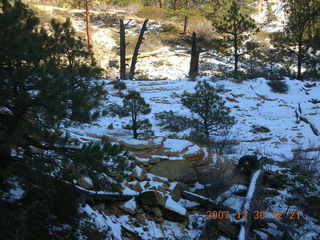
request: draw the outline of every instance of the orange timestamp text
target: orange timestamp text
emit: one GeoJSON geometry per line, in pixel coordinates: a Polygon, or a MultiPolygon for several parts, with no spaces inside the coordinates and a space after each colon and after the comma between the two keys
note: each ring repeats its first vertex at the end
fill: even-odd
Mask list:
{"type": "MultiPolygon", "coordinates": [[[[247,220],[249,217],[254,220],[262,220],[266,218],[267,212],[258,210],[253,211],[251,215],[252,216],[249,216],[249,212],[246,210],[242,211],[237,211],[233,213],[229,211],[207,211],[207,219],[216,220],[228,220],[230,215],[230,214],[234,214],[236,219],[242,219],[247,220]]],[[[274,218],[278,220],[284,219],[295,220],[299,220],[302,215],[303,214],[299,211],[272,211],[271,214],[272,218],[274,218]]],[[[270,219],[270,215],[269,213],[269,217],[270,219]]]]}

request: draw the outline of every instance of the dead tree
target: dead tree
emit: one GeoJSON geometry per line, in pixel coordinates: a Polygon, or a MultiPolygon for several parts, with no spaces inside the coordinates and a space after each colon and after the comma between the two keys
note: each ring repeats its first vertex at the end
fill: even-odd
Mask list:
{"type": "Polygon", "coordinates": [[[129,75],[129,79],[133,80],[132,79],[134,78],[135,68],[137,61],[137,59],[139,54],[139,50],[143,40],[144,32],[145,32],[147,28],[147,24],[149,20],[150,19],[146,19],[143,24],[142,28],[141,28],[139,36],[136,44],[132,58],[130,69],[129,75]]]}
{"type": "Polygon", "coordinates": [[[89,22],[89,6],[87,5],[89,5],[88,1],[90,0],[85,0],[86,16],[86,27],[87,41],[88,49],[90,49],[90,37],[89,22]]]}
{"type": "MultiPolygon", "coordinates": [[[[187,34],[188,23],[189,21],[189,16],[185,15],[187,16],[184,16],[184,29],[183,33],[186,34],[187,34]]],[[[189,0],[186,0],[185,4],[185,8],[188,9],[189,7],[189,0]]]]}
{"type": "Polygon", "coordinates": [[[120,79],[122,79],[122,80],[126,78],[126,49],[125,32],[125,27],[124,23],[122,19],[120,19],[120,79]]]}
{"type": "Polygon", "coordinates": [[[199,51],[197,45],[196,33],[194,32],[193,32],[192,36],[192,40],[191,57],[190,63],[189,78],[191,79],[195,79],[199,72],[199,51]]]}

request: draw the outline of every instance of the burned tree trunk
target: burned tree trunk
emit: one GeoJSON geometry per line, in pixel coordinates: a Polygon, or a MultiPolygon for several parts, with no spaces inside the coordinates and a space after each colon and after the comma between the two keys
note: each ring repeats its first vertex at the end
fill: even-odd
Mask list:
{"type": "Polygon", "coordinates": [[[120,19],[120,79],[126,79],[126,49],[125,32],[125,27],[124,23],[122,19],[120,19]]]}
{"type": "Polygon", "coordinates": [[[131,64],[130,68],[129,79],[133,79],[134,78],[135,68],[137,62],[137,58],[139,54],[139,50],[143,40],[144,33],[146,30],[148,21],[150,20],[146,19],[144,22],[139,35],[134,51],[132,58],[131,64]]]}
{"type": "Polygon", "coordinates": [[[90,0],[85,0],[86,16],[86,26],[87,42],[88,48],[90,49],[90,37],[89,22],[89,8],[88,4],[89,6],[88,1],[90,0]]]}
{"type": "Polygon", "coordinates": [[[197,33],[193,32],[192,37],[192,41],[191,58],[190,64],[189,77],[191,79],[193,79],[198,75],[199,71],[199,51],[197,47],[197,43],[196,34],[197,33]]]}
{"type": "Polygon", "coordinates": [[[187,15],[186,17],[185,15],[184,20],[184,29],[183,33],[186,34],[187,33],[188,21],[189,20],[187,15]]]}

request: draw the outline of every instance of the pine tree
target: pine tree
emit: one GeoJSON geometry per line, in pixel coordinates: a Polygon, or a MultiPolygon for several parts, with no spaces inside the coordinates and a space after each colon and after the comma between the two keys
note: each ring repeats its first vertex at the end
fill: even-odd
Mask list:
{"type": "Polygon", "coordinates": [[[181,100],[183,105],[188,108],[191,112],[197,114],[191,120],[193,127],[197,132],[201,134],[203,139],[208,143],[212,140],[212,136],[213,137],[220,134],[224,134],[235,122],[234,117],[230,116],[230,109],[225,106],[225,102],[218,94],[218,90],[213,87],[207,82],[203,81],[204,82],[198,82],[195,88],[195,93],[184,93],[181,100]]]}
{"type": "Polygon", "coordinates": [[[302,80],[302,66],[305,61],[308,51],[310,47],[310,43],[311,39],[309,33],[313,26],[314,20],[318,18],[319,19],[320,6],[320,2],[317,0],[285,0],[284,7],[287,18],[287,22],[283,33],[275,36],[274,42],[278,47],[283,49],[289,52],[293,57],[293,59],[296,59],[296,63],[297,69],[296,78],[302,80]]]}
{"type": "Polygon", "coordinates": [[[144,134],[144,135],[148,135],[152,134],[151,128],[152,126],[149,121],[148,119],[141,120],[140,117],[141,115],[145,115],[150,113],[151,111],[150,105],[146,103],[143,97],[141,97],[139,92],[135,91],[129,91],[124,97],[122,106],[118,106],[114,112],[114,114],[118,115],[121,117],[130,117],[130,123],[127,125],[123,127],[130,130],[132,130],[133,136],[137,140],[138,136],[144,134]]]}
{"type": "Polygon", "coordinates": [[[221,42],[224,49],[232,48],[232,54],[234,61],[234,72],[237,73],[238,69],[239,61],[242,54],[241,49],[245,41],[249,38],[251,33],[256,29],[256,26],[253,19],[247,15],[241,13],[240,5],[237,2],[233,1],[230,7],[223,17],[223,20],[218,23],[214,26],[218,33],[223,34],[224,38],[221,42]]]}
{"type": "MultiPolygon", "coordinates": [[[[13,159],[21,156],[17,154],[14,158],[10,153],[14,150],[21,153],[24,160],[32,160],[38,158],[40,163],[44,153],[36,154],[34,149],[47,150],[51,153],[56,151],[62,154],[68,151],[63,147],[64,151],[59,151],[62,142],[66,142],[62,137],[61,126],[70,126],[81,123],[88,123],[95,119],[99,116],[99,109],[100,103],[105,97],[104,84],[94,78],[99,76],[101,72],[91,60],[92,53],[88,51],[83,41],[75,36],[69,20],[62,24],[52,21],[50,34],[39,25],[39,20],[29,8],[17,1],[10,11],[0,14],[0,74],[1,78],[0,91],[1,110],[0,115],[0,158],[4,167],[13,159]]],[[[45,158],[50,158],[48,154],[45,158]]]]}

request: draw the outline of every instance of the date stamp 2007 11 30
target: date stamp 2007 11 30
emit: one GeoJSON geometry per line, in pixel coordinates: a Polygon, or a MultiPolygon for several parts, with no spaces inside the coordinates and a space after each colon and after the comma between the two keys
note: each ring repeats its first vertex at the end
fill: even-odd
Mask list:
{"type": "MultiPolygon", "coordinates": [[[[271,217],[280,220],[285,218],[291,220],[299,220],[302,215],[303,214],[299,211],[285,211],[287,212],[281,211],[271,211],[271,217]]],[[[207,211],[207,215],[208,213],[207,219],[223,220],[227,220],[229,219],[229,215],[232,214],[230,211],[207,211]]],[[[270,214],[264,211],[262,211],[256,210],[252,212],[251,217],[254,220],[260,220],[265,219],[268,214],[269,219],[270,218],[270,214]]],[[[235,214],[235,218],[240,220],[241,219],[247,220],[249,216],[248,211],[236,211],[235,214]]]]}

